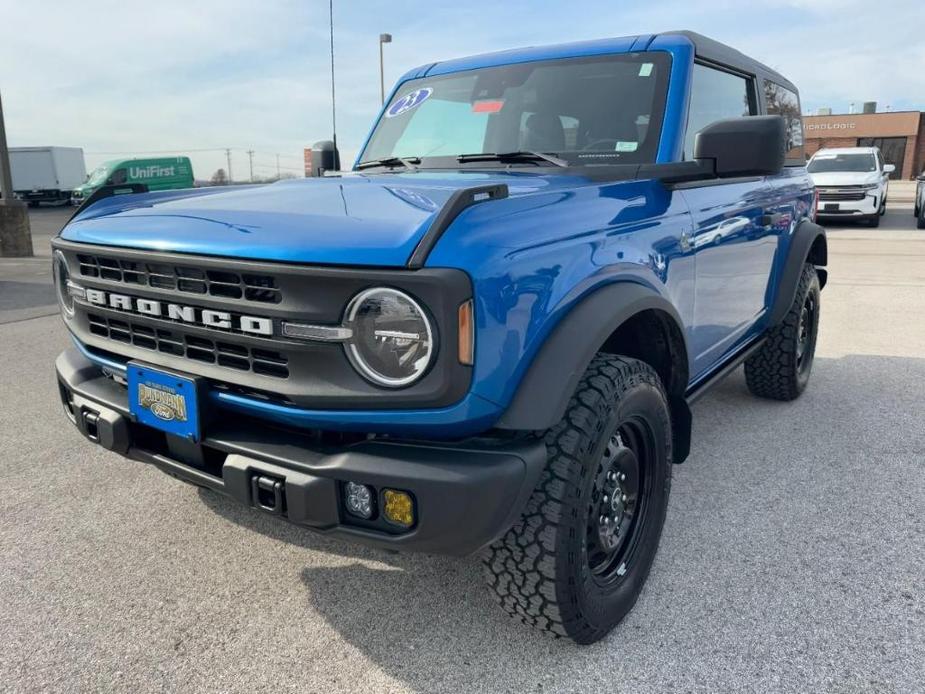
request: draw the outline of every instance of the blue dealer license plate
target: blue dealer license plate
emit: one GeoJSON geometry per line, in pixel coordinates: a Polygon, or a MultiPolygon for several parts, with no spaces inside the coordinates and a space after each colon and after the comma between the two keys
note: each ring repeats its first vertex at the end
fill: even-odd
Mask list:
{"type": "Polygon", "coordinates": [[[148,367],[131,361],[127,369],[127,377],[129,396],[129,409],[139,423],[150,426],[171,434],[195,441],[200,440],[200,424],[197,379],[148,367]]]}

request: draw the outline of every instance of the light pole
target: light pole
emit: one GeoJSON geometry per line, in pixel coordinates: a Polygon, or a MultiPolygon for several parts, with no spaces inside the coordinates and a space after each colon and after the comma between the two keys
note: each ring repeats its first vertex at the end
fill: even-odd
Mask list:
{"type": "Polygon", "coordinates": [[[383,44],[392,42],[392,35],[387,33],[383,33],[379,35],[380,71],[380,87],[381,103],[384,104],[384,67],[383,44]]]}
{"type": "Polygon", "coordinates": [[[2,108],[2,101],[0,101],[0,193],[2,197],[0,201],[0,256],[7,257],[32,257],[33,251],[30,224],[26,206],[14,197],[12,178],[2,108]]]}

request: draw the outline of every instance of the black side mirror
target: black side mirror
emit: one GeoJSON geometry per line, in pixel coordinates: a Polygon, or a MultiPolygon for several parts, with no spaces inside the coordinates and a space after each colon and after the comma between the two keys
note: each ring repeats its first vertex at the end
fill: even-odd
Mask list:
{"type": "Polygon", "coordinates": [[[716,121],[699,131],[695,137],[693,158],[697,160],[713,160],[715,175],[720,178],[775,175],[781,172],[784,165],[786,152],[786,124],[782,116],[747,116],[716,121]]]}
{"type": "Polygon", "coordinates": [[[340,171],[340,162],[339,153],[332,141],[320,141],[313,144],[311,154],[311,176],[323,176],[325,171],[340,171]]]}

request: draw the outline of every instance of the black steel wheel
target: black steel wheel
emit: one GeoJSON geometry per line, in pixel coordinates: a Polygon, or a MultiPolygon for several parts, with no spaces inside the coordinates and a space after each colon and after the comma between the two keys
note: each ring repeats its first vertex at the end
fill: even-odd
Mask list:
{"type": "Polygon", "coordinates": [[[585,554],[591,574],[600,585],[607,585],[616,582],[624,575],[637,547],[646,518],[645,511],[653,490],[645,472],[655,454],[655,443],[651,430],[643,419],[635,418],[620,425],[607,443],[600,461],[588,505],[586,532],[587,549],[585,554]]]}
{"type": "Polygon", "coordinates": [[[805,295],[801,309],[797,326],[797,337],[795,355],[798,374],[806,376],[811,369],[815,351],[818,322],[818,293],[809,291],[805,295]]]}
{"type": "Polygon", "coordinates": [[[602,354],[595,357],[578,386],[562,421],[545,435],[549,456],[547,467],[520,521],[486,551],[484,559],[485,576],[496,599],[507,612],[525,623],[586,644],[604,637],[634,606],[654,560],[664,522],[670,488],[672,452],[671,420],[667,396],[659,377],[649,365],[635,359],[602,354]]]}

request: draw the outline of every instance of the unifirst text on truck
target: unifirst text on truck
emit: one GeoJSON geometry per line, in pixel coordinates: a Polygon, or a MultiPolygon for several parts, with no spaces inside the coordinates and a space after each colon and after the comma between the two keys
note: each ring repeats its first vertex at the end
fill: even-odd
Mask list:
{"type": "Polygon", "coordinates": [[[71,202],[79,205],[103,185],[113,185],[144,184],[149,191],[180,189],[193,187],[194,183],[193,171],[189,157],[172,157],[145,159],[113,160],[103,163],[92,172],[86,183],[76,188],[71,195],[71,202]]]}

